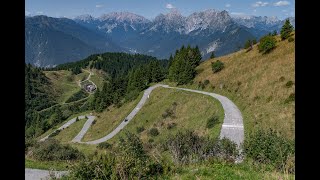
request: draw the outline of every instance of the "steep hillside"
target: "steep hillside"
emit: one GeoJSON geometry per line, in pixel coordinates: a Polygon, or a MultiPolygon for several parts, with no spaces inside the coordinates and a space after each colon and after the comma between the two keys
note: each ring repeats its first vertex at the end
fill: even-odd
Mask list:
{"type": "Polygon", "coordinates": [[[218,58],[208,60],[204,62],[197,67],[198,74],[195,78],[193,87],[196,88],[199,81],[209,80],[210,83],[205,90],[216,92],[231,98],[240,109],[244,116],[245,130],[246,133],[256,129],[258,126],[266,129],[271,128],[277,130],[287,137],[294,138],[295,126],[294,127],[295,107],[294,99],[295,87],[294,83],[295,79],[295,42],[281,41],[278,36],[279,41],[276,48],[271,53],[264,55],[258,52],[257,46],[254,46],[253,50],[248,52],[244,50],[218,58]],[[225,64],[225,68],[221,71],[214,74],[211,68],[211,63],[219,59],[225,64]],[[290,102],[290,95],[294,97],[290,102]]]}
{"type": "MultiPolygon", "coordinates": [[[[168,137],[173,136],[179,131],[192,130],[202,136],[210,136],[211,138],[215,138],[219,136],[222,123],[224,118],[223,109],[220,103],[215,99],[205,95],[173,89],[167,89],[159,87],[152,92],[149,99],[141,109],[141,110],[126,127],[126,131],[137,133],[144,142],[148,142],[149,139],[153,139],[157,143],[164,143],[168,137]],[[206,128],[207,120],[214,116],[217,116],[219,120],[215,123],[213,128],[206,128]],[[160,134],[155,136],[150,134],[150,130],[156,128],[160,134]],[[145,129],[138,133],[138,128],[142,128],[145,129]]],[[[111,141],[116,143],[119,137],[124,135],[124,131],[114,137],[111,141]]]]}

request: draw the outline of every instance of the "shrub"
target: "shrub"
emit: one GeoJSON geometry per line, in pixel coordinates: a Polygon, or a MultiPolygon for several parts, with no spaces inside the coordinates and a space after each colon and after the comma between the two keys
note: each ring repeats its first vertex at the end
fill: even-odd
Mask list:
{"type": "Polygon", "coordinates": [[[159,134],[159,132],[157,128],[151,128],[149,131],[149,135],[154,136],[160,135],[159,134]]]}
{"type": "MultiPolygon", "coordinates": [[[[222,149],[228,147],[223,144],[219,144],[220,140],[213,140],[208,137],[201,137],[196,134],[192,131],[188,131],[184,132],[179,132],[174,136],[168,137],[168,139],[163,146],[162,146],[164,150],[169,150],[174,162],[177,164],[187,164],[193,162],[197,162],[209,159],[218,155],[224,159],[223,155],[231,158],[230,152],[231,150],[227,149],[228,150],[222,149]]],[[[232,150],[233,154],[234,150],[232,150]]]]}
{"type": "Polygon", "coordinates": [[[167,129],[171,129],[177,126],[177,124],[175,123],[170,123],[167,125],[167,129]]]}
{"type": "Polygon", "coordinates": [[[279,169],[279,170],[283,169],[289,157],[295,154],[294,145],[294,141],[285,138],[279,135],[272,129],[266,131],[259,129],[255,133],[251,133],[248,138],[245,139],[244,144],[244,151],[247,157],[251,158],[255,161],[261,163],[270,164],[279,169]]]}
{"type": "Polygon", "coordinates": [[[203,84],[205,85],[203,86],[206,86],[211,82],[207,79],[206,79],[203,84]]]}
{"type": "Polygon", "coordinates": [[[96,124],[96,120],[97,121],[95,118],[92,122],[92,125],[96,124]]]}
{"type": "Polygon", "coordinates": [[[178,105],[177,102],[173,102],[172,106],[176,106],[175,107],[178,105]]]}
{"type": "Polygon", "coordinates": [[[285,79],[285,77],[281,76],[279,79],[280,82],[283,82],[285,79]]]}
{"type": "Polygon", "coordinates": [[[174,118],[175,116],[174,109],[176,108],[177,104],[175,101],[172,105],[174,107],[168,108],[167,108],[163,114],[162,115],[162,116],[164,119],[169,117],[174,118]]]}
{"type": "Polygon", "coordinates": [[[112,144],[111,144],[107,142],[103,142],[98,144],[97,148],[102,149],[111,149],[112,148],[112,144]]]}
{"type": "Polygon", "coordinates": [[[268,102],[272,101],[273,97],[271,96],[269,96],[266,101],[268,102]]]}
{"type": "Polygon", "coordinates": [[[216,73],[220,71],[224,68],[224,63],[218,60],[215,62],[211,63],[212,67],[213,74],[214,73],[216,73]]]}
{"type": "Polygon", "coordinates": [[[67,179],[159,179],[157,178],[152,178],[152,176],[157,176],[162,174],[167,171],[168,167],[164,166],[158,162],[153,162],[146,152],[143,147],[142,141],[134,134],[125,131],[125,137],[120,137],[119,146],[115,147],[115,151],[111,152],[107,152],[107,154],[100,157],[96,155],[90,159],[89,158],[84,160],[72,167],[67,179]]]}
{"type": "Polygon", "coordinates": [[[203,89],[205,88],[204,82],[203,84],[202,81],[199,81],[198,84],[198,88],[203,89]]]}
{"type": "Polygon", "coordinates": [[[219,117],[218,116],[214,116],[210,118],[207,120],[206,128],[208,128],[209,129],[214,127],[219,121],[219,117]]]}
{"type": "Polygon", "coordinates": [[[159,163],[153,163],[149,165],[148,168],[149,169],[147,173],[148,176],[160,175],[163,174],[164,170],[163,166],[159,163]]]}
{"type": "Polygon", "coordinates": [[[294,81],[289,81],[284,85],[288,88],[292,87],[294,83],[292,82],[294,81]]]}
{"type": "Polygon", "coordinates": [[[221,158],[230,162],[234,162],[238,156],[239,155],[239,151],[238,151],[236,143],[232,141],[231,140],[224,137],[225,138],[219,139],[218,139],[214,147],[216,155],[221,158]]]}
{"type": "Polygon", "coordinates": [[[262,52],[264,54],[271,52],[271,50],[273,50],[276,46],[276,40],[274,36],[270,36],[269,35],[262,37],[260,40],[260,44],[258,46],[259,52],[262,52]]]}
{"type": "Polygon", "coordinates": [[[61,130],[59,130],[59,129],[55,131],[48,136],[49,137],[51,138],[58,135],[59,134],[61,130]]]}
{"type": "Polygon", "coordinates": [[[137,127],[136,129],[137,133],[140,133],[144,131],[145,129],[142,125],[141,127],[137,127]]]}
{"type": "Polygon", "coordinates": [[[83,160],[79,163],[72,166],[69,175],[67,175],[67,179],[111,179],[113,169],[115,162],[115,158],[114,156],[106,155],[108,156],[103,156],[94,160],[89,159],[91,160],[85,159],[83,160]]]}
{"type": "Polygon", "coordinates": [[[127,132],[125,134],[125,138],[120,138],[118,153],[116,157],[116,163],[115,167],[113,171],[113,177],[115,177],[111,179],[143,179],[146,175],[148,171],[148,164],[150,161],[149,157],[143,148],[143,145],[141,140],[134,134],[127,132]]]}
{"type": "Polygon", "coordinates": [[[150,143],[153,143],[154,141],[155,140],[151,138],[147,141],[150,143]]]}
{"type": "Polygon", "coordinates": [[[42,142],[36,144],[32,149],[33,158],[34,158],[41,161],[46,160],[44,161],[64,160],[75,160],[83,158],[84,156],[81,152],[76,149],[73,148],[69,145],[61,145],[57,140],[53,139],[47,139],[46,141],[42,142]]]}
{"type": "Polygon", "coordinates": [[[291,93],[287,99],[285,100],[285,104],[295,101],[295,93],[291,93]]]}
{"type": "Polygon", "coordinates": [[[294,42],[295,39],[293,37],[289,37],[288,40],[288,42],[294,42]]]}
{"type": "Polygon", "coordinates": [[[33,146],[37,143],[35,139],[31,138],[25,138],[25,152],[27,152],[28,148],[33,146]]]}
{"type": "Polygon", "coordinates": [[[72,111],[71,111],[67,109],[68,110],[64,110],[62,114],[63,118],[63,119],[67,119],[69,117],[73,114],[72,111]]]}

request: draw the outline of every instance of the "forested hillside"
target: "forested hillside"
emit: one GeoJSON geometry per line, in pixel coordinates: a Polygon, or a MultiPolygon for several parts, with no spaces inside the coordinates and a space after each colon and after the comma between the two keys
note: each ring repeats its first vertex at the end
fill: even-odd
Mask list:
{"type": "Polygon", "coordinates": [[[94,110],[101,113],[104,109],[113,104],[120,107],[123,102],[130,101],[134,99],[138,96],[139,92],[147,88],[150,83],[154,82],[158,82],[162,80],[166,77],[168,60],[157,60],[155,57],[137,54],[115,53],[105,53],[92,55],[80,61],[70,63],[62,64],[54,68],[49,68],[45,69],[55,83],[51,82],[45,75],[42,69],[34,67],[30,65],[26,65],[26,80],[25,78],[26,88],[25,92],[26,100],[26,137],[36,137],[58,124],[67,119],[73,114],[89,110],[94,110]],[[75,85],[76,78],[72,76],[81,73],[81,69],[95,69],[104,71],[107,75],[104,84],[97,89],[96,93],[88,98],[84,96],[76,101],[70,101],[70,98],[77,96],[78,90],[72,95],[66,101],[61,103],[57,103],[59,93],[54,93],[48,89],[66,89],[53,86],[66,86],[71,83],[75,85]],[[55,79],[58,75],[61,76],[65,75],[64,84],[57,83],[55,79]]]}
{"type": "Polygon", "coordinates": [[[37,111],[44,109],[51,106],[55,104],[55,100],[54,99],[48,90],[51,85],[47,78],[44,74],[41,69],[34,67],[29,64],[25,64],[25,126],[27,130],[26,134],[34,134],[34,132],[38,130],[35,129],[41,129],[46,132],[48,126],[40,120],[37,111]]]}

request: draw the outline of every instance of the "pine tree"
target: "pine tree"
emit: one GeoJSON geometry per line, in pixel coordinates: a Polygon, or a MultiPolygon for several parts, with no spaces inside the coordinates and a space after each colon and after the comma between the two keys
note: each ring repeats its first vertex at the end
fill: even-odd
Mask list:
{"type": "Polygon", "coordinates": [[[288,38],[293,30],[293,27],[290,22],[289,19],[286,19],[285,23],[284,24],[281,29],[280,33],[281,35],[281,39],[284,40],[288,38]]]}
{"type": "Polygon", "coordinates": [[[272,34],[272,36],[276,36],[277,35],[277,31],[275,29],[272,34]]]}
{"type": "Polygon", "coordinates": [[[214,51],[213,51],[210,56],[210,59],[216,58],[215,57],[214,51]]]}

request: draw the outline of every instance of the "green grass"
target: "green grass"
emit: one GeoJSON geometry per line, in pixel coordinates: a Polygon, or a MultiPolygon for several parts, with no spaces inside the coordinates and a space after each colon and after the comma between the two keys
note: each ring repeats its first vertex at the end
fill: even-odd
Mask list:
{"type": "MultiPolygon", "coordinates": [[[[68,121],[74,118],[75,117],[82,115],[88,114],[89,113],[93,111],[86,111],[84,112],[78,113],[71,116],[64,121],[53,127],[44,133],[40,136],[35,139],[39,140],[44,137],[51,133],[55,130],[62,126],[64,124],[68,121]]],[[[69,127],[70,129],[70,126],[69,127]]]]}
{"type": "Polygon", "coordinates": [[[103,78],[107,76],[106,73],[102,72],[104,71],[98,70],[93,69],[92,72],[93,72],[93,76],[92,74],[90,80],[94,83],[95,83],[97,87],[101,89],[103,86],[104,82],[106,82],[105,78],[103,78]]]}
{"type": "Polygon", "coordinates": [[[222,180],[231,179],[229,180],[240,179],[252,180],[261,179],[276,179],[274,180],[283,179],[294,179],[294,175],[290,175],[273,171],[270,171],[265,168],[256,166],[251,164],[252,163],[245,162],[238,164],[230,164],[222,162],[215,162],[211,163],[207,162],[203,164],[188,165],[181,168],[178,168],[178,172],[171,176],[169,179],[186,179],[195,180],[199,179],[204,180],[209,180],[213,179],[218,180],[222,180]]]}
{"type": "Polygon", "coordinates": [[[87,119],[83,118],[85,119],[78,119],[80,120],[74,123],[68,127],[64,129],[63,129],[57,136],[53,137],[61,142],[70,142],[81,130],[83,126],[87,120],[87,119]]]}
{"type": "Polygon", "coordinates": [[[89,73],[85,72],[81,73],[77,75],[71,75],[71,71],[61,70],[59,71],[44,71],[45,74],[53,84],[53,90],[52,88],[53,94],[57,97],[56,99],[58,103],[63,103],[71,96],[75,93],[80,90],[80,88],[77,83],[78,80],[84,78],[82,77],[88,76],[89,73]]]}
{"type": "Polygon", "coordinates": [[[72,146],[72,147],[77,149],[81,152],[85,154],[84,155],[88,157],[89,156],[94,154],[96,152],[94,151],[100,152],[97,148],[96,146],[98,145],[92,145],[77,143],[65,143],[63,144],[68,144],[72,146]]]}
{"type": "Polygon", "coordinates": [[[52,169],[53,170],[59,170],[57,171],[67,170],[68,168],[72,164],[65,162],[67,161],[39,161],[25,158],[25,168],[39,169],[48,170],[52,169]]]}
{"type": "Polygon", "coordinates": [[[102,113],[97,114],[93,114],[96,116],[96,123],[90,127],[86,134],[84,135],[83,140],[84,141],[90,141],[98,139],[103,137],[114,130],[123,120],[133,109],[138,103],[140,100],[143,94],[143,92],[141,92],[139,96],[134,100],[128,103],[123,104],[120,108],[112,107],[110,107],[102,112],[102,113]]]}
{"type": "MultiPolygon", "coordinates": [[[[137,128],[142,126],[146,129],[140,134],[141,139],[145,142],[150,138],[154,139],[155,144],[156,143],[164,141],[168,136],[172,136],[180,130],[184,130],[188,129],[193,130],[200,135],[207,135],[213,138],[218,137],[219,135],[224,116],[224,112],[220,103],[215,99],[210,96],[180,90],[170,89],[160,87],[155,89],[154,89],[149,98],[145,104],[138,113],[123,130],[126,130],[135,133],[137,128]],[[206,129],[206,124],[209,117],[215,115],[219,116],[219,123],[210,129],[206,129]],[[175,113],[175,117],[169,117],[164,119],[162,115],[168,108],[172,108],[174,102],[177,103],[175,113]],[[149,130],[154,127],[158,129],[160,133],[157,137],[151,137],[148,133],[149,130]],[[176,123],[176,127],[169,130],[167,128],[169,123],[176,123]]],[[[122,131],[111,140],[111,142],[117,142],[119,137],[124,135],[124,131],[122,131]]]]}

